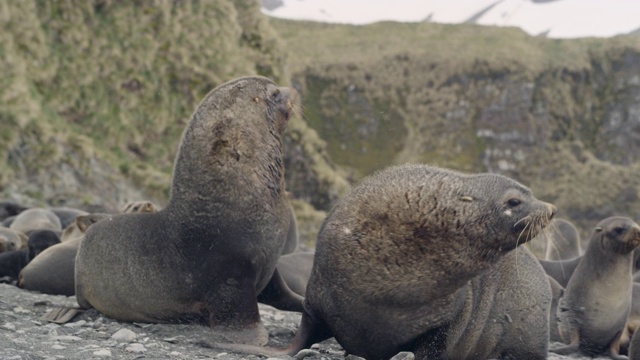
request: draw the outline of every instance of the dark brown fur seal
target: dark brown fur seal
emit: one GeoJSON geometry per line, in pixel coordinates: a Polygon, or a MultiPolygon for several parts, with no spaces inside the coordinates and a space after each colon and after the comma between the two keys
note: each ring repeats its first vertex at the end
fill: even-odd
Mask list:
{"type": "Polygon", "coordinates": [[[560,301],[558,307],[559,331],[567,346],[551,348],[553,352],[564,355],[578,351],[591,356],[602,354],[607,354],[615,359],[623,359],[627,357],[619,355],[619,342],[631,307],[632,295],[632,283],[631,276],[633,264],[633,251],[640,243],[640,226],[630,219],[623,217],[611,217],[600,222],[595,228],[586,251],[572,276],[560,301]]]}
{"type": "MultiPolygon", "coordinates": [[[[465,313],[480,308],[491,313],[492,305],[481,305],[483,296],[501,297],[499,293],[477,291],[474,278],[485,275],[491,277],[491,269],[508,253],[535,236],[548,223],[555,213],[555,206],[534,199],[530,190],[512,179],[493,174],[468,175],[444,169],[422,165],[404,165],[390,168],[364,180],[334,206],[320,230],[312,273],[306,292],[305,306],[300,327],[292,344],[282,351],[246,346],[225,345],[224,348],[275,355],[283,353],[291,355],[315,343],[333,336],[348,353],[370,359],[387,359],[401,351],[417,351],[423,359],[445,357],[458,334],[467,330],[460,322],[475,314],[465,313]]],[[[544,333],[543,339],[533,338],[531,343],[515,345],[518,354],[526,353],[537,358],[545,358],[548,339],[548,301],[539,319],[544,333]]],[[[511,349],[501,349],[501,335],[493,333],[498,337],[485,347],[476,342],[464,353],[506,356],[511,349]]],[[[509,318],[501,314],[499,324],[515,334],[523,326],[521,317],[509,318]]],[[[550,302],[550,291],[542,270],[538,268],[542,281],[543,298],[550,302]]],[[[512,309],[519,304],[501,302],[502,306],[512,309]]],[[[472,330],[473,336],[482,337],[480,333],[472,330]]],[[[529,262],[532,258],[517,258],[529,262]]]]}
{"type": "Polygon", "coordinates": [[[73,224],[67,228],[75,228],[74,237],[65,239],[62,243],[54,245],[46,249],[30,262],[20,271],[18,279],[18,286],[25,289],[48,294],[72,296],[75,295],[75,289],[74,274],[75,260],[78,248],[88,228],[99,221],[106,219],[113,215],[108,214],[91,214],[77,216],[73,224]]]}
{"type": "Polygon", "coordinates": [[[546,232],[548,239],[548,243],[546,249],[546,260],[561,260],[572,259],[582,255],[581,240],[578,231],[574,225],[567,220],[559,219],[554,219],[546,232]]]}
{"type": "Polygon", "coordinates": [[[156,213],[122,214],[96,224],[90,228],[78,251],[75,273],[77,301],[83,307],[93,306],[99,311],[118,320],[142,322],[205,322],[234,342],[265,343],[268,336],[260,319],[257,300],[281,309],[301,311],[302,299],[287,288],[276,269],[276,263],[284,247],[290,223],[290,207],[285,193],[282,136],[297,100],[295,90],[278,86],[268,79],[260,77],[250,77],[230,81],[211,91],[196,109],[183,135],[175,163],[170,202],[166,208],[156,213]],[[116,273],[111,269],[128,269],[116,273]]]}

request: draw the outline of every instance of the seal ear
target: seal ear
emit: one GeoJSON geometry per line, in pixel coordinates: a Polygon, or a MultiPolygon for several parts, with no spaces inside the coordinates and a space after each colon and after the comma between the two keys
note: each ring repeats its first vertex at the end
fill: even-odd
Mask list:
{"type": "Polygon", "coordinates": [[[604,229],[600,226],[599,226],[595,228],[594,227],[594,232],[600,232],[604,229]]]}
{"type": "Polygon", "coordinates": [[[81,231],[84,233],[92,224],[96,222],[90,216],[80,215],[76,217],[76,222],[79,229],[81,231]]]}
{"type": "Polygon", "coordinates": [[[460,196],[459,200],[465,202],[472,202],[473,200],[474,199],[470,196],[462,195],[464,196],[460,196]]]}

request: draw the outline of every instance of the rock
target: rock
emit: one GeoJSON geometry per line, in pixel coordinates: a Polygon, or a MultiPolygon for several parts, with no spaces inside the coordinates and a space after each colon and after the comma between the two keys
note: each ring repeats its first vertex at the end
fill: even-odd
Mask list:
{"type": "Polygon", "coordinates": [[[73,328],[80,327],[86,324],[87,322],[84,320],[80,320],[80,321],[64,324],[65,327],[69,327],[73,328]]]}
{"type": "Polygon", "coordinates": [[[10,323],[7,323],[1,326],[6,329],[11,331],[15,331],[16,330],[16,326],[14,324],[10,323]]]}
{"type": "Polygon", "coordinates": [[[112,355],[110,350],[106,349],[102,349],[94,352],[93,353],[94,356],[103,357],[111,357],[112,355]]]}
{"type": "Polygon", "coordinates": [[[147,350],[144,346],[143,344],[135,343],[133,343],[125,348],[126,352],[141,353],[146,352],[147,350]]]}
{"type": "Polygon", "coordinates": [[[306,358],[312,356],[320,356],[320,353],[317,351],[309,349],[304,349],[300,351],[293,357],[297,360],[305,359],[306,358]]]}
{"type": "Polygon", "coordinates": [[[119,342],[124,342],[128,343],[132,342],[137,338],[137,334],[131,330],[124,328],[122,328],[114,333],[110,338],[119,342]]]}

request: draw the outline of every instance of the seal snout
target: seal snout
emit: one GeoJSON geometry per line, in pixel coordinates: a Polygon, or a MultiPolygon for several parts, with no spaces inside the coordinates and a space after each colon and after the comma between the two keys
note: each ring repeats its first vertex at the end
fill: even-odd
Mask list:
{"type": "Polygon", "coordinates": [[[549,203],[545,203],[548,213],[548,219],[549,221],[552,220],[557,212],[557,209],[555,205],[549,203]]]}

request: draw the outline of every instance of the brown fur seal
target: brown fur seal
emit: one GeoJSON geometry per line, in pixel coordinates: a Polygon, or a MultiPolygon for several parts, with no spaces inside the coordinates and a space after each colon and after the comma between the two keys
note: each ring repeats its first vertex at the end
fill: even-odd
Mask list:
{"type": "Polygon", "coordinates": [[[36,230],[43,230],[62,231],[62,228],[60,220],[51,210],[40,208],[32,208],[24,211],[17,215],[10,227],[12,229],[27,234],[31,231],[36,230]]]}
{"type": "MultiPolygon", "coordinates": [[[[333,336],[348,353],[370,359],[387,359],[401,351],[429,350],[425,356],[437,358],[447,356],[449,330],[456,343],[460,332],[467,330],[455,320],[464,321],[477,314],[462,313],[479,309],[490,312],[495,309],[489,304],[481,304],[484,296],[500,298],[502,294],[489,292],[484,294],[473,282],[476,277],[486,275],[490,278],[491,269],[504,255],[534,237],[548,223],[555,213],[555,207],[534,198],[529,189],[511,179],[495,174],[468,175],[444,169],[422,165],[406,165],[389,168],[365,179],[333,207],[319,233],[312,273],[306,290],[305,309],[296,337],[288,348],[281,350],[226,344],[224,348],[266,354],[296,354],[299,350],[333,336]]],[[[540,358],[546,357],[547,334],[539,344],[537,337],[527,344],[518,343],[514,349],[502,348],[501,335],[491,332],[499,338],[486,347],[476,342],[464,352],[501,356],[493,351],[524,353],[540,358]]],[[[511,319],[501,314],[500,326],[505,326],[508,332],[516,333],[528,317],[511,319]]],[[[548,334],[548,302],[538,321],[545,324],[542,331],[548,334]]],[[[542,270],[538,268],[543,280],[542,288],[550,302],[550,291],[542,270]]],[[[505,304],[506,298],[499,302],[511,310],[519,304],[505,304]]],[[[473,331],[475,340],[483,334],[473,331]]],[[[533,258],[516,257],[528,262],[533,258]]]]}
{"type": "Polygon", "coordinates": [[[276,269],[276,263],[284,247],[290,223],[290,207],[285,193],[282,136],[297,100],[295,90],[278,86],[268,79],[260,77],[250,77],[230,81],[212,90],[203,100],[194,113],[183,135],[175,163],[170,202],[165,208],[157,213],[122,214],[96,224],[90,228],[78,251],[75,273],[77,301],[83,307],[93,306],[99,311],[118,320],[142,322],[202,322],[236,342],[265,343],[268,335],[261,322],[256,300],[286,310],[302,310],[302,298],[289,290],[276,269]],[[114,268],[128,270],[114,272],[114,268]]]}
{"type": "Polygon", "coordinates": [[[570,345],[559,347],[554,347],[550,350],[559,354],[569,354],[577,351],[592,356],[606,353],[614,359],[623,359],[627,357],[619,355],[619,342],[631,307],[632,293],[632,284],[631,275],[633,264],[633,251],[640,243],[640,226],[630,219],[623,217],[611,217],[600,222],[595,228],[586,251],[570,279],[563,296],[559,302],[558,308],[559,330],[564,341],[570,345]]]}
{"type": "Polygon", "coordinates": [[[576,257],[576,258],[567,260],[553,261],[539,260],[540,264],[548,275],[555,280],[564,288],[566,287],[571,277],[579,263],[582,257],[576,257]]]}
{"type": "MultiPolygon", "coordinates": [[[[479,359],[498,358],[521,359],[546,359],[548,353],[550,308],[552,303],[552,296],[547,276],[536,259],[526,247],[520,247],[508,253],[502,258],[486,273],[471,280],[465,294],[465,303],[451,323],[447,332],[447,343],[446,354],[448,359],[479,359]]],[[[416,358],[427,357],[430,349],[415,351],[416,358]]]]}
{"type": "Polygon", "coordinates": [[[548,244],[546,248],[546,260],[561,260],[572,259],[582,255],[581,241],[580,238],[579,233],[575,226],[567,220],[559,219],[555,219],[544,233],[548,234],[548,244]]]}
{"type": "Polygon", "coordinates": [[[121,212],[124,213],[156,213],[161,209],[153,203],[149,201],[135,201],[127,203],[122,209],[121,212]]]}
{"type": "Polygon", "coordinates": [[[69,239],[59,244],[54,245],[46,249],[23,268],[19,275],[18,286],[28,290],[37,291],[48,294],[72,296],[75,295],[74,268],[77,251],[80,244],[88,228],[99,221],[113,216],[109,214],[90,214],[77,216],[74,222],[69,228],[73,227],[77,230],[73,239],[69,239]]]}
{"type": "Polygon", "coordinates": [[[283,279],[291,290],[300,295],[305,296],[306,289],[309,278],[310,277],[313,264],[314,253],[306,252],[299,252],[281,256],[278,261],[277,268],[283,279]]]}

